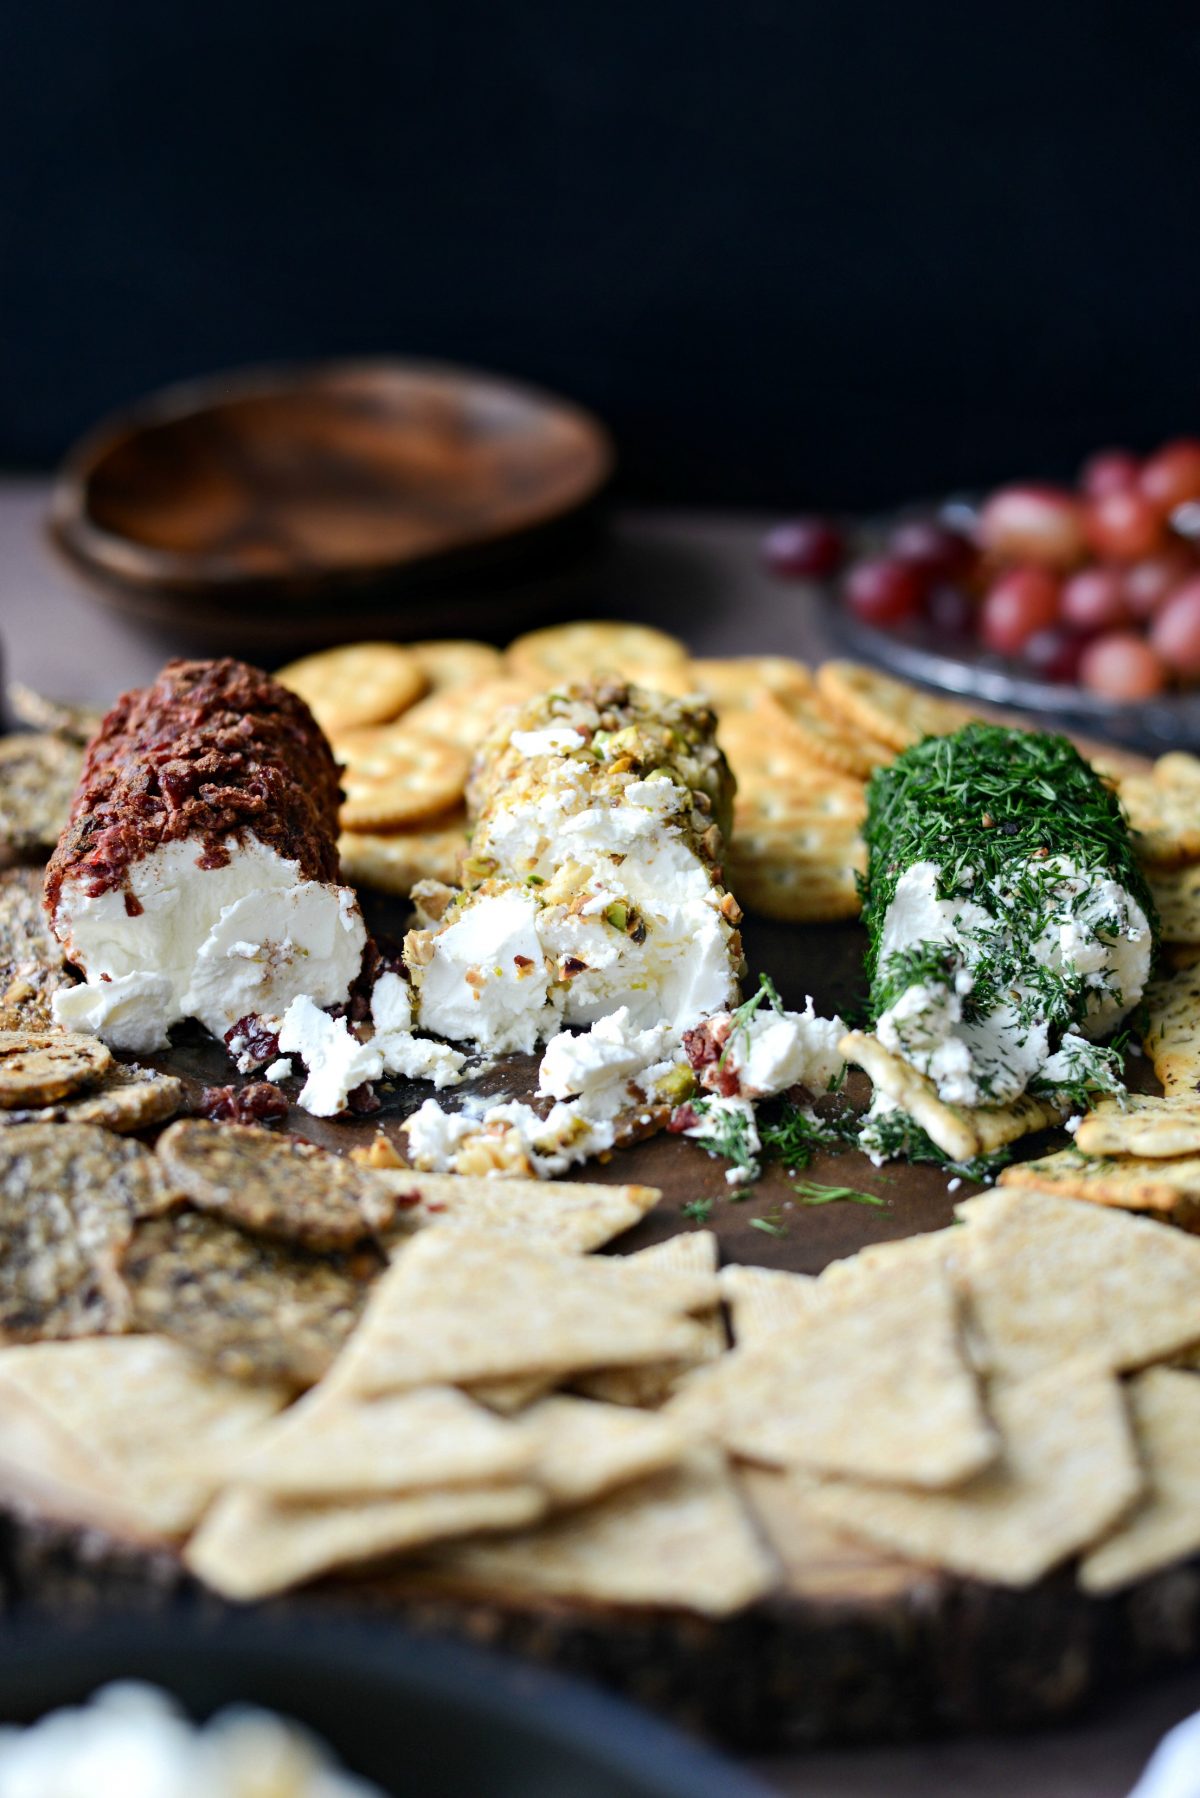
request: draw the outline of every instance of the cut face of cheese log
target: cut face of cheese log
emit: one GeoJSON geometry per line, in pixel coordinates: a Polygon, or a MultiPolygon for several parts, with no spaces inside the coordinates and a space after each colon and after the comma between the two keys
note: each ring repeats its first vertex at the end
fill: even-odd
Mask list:
{"type": "Polygon", "coordinates": [[[360,968],[366,933],[354,892],[339,883],[337,846],[338,769],[333,754],[303,701],[256,669],[227,660],[170,662],[152,687],[126,694],[109,713],[89,749],[69,822],[47,872],[46,905],[54,935],[87,979],[58,998],[56,1021],[98,1035],[116,1048],[146,1052],[164,1044],[170,1025],[192,1016],[219,1038],[247,1014],[277,1017],[301,993],[323,1006],[343,1001],[360,968]]]}
{"type": "Polygon", "coordinates": [[[422,1028],[493,1051],[529,1050],[564,1025],[587,1025],[625,1006],[632,1026],[687,1025],[734,1002],[742,964],[738,906],[722,886],[720,864],[732,787],[709,709],[600,677],[588,685],[550,693],[507,715],[480,752],[468,797],[476,821],[460,894],[438,886],[413,894],[424,909],[405,946],[422,1028]]]}
{"type": "Polygon", "coordinates": [[[928,739],[875,773],[868,791],[866,920],[872,1013],[879,1043],[931,1081],[941,1102],[974,1108],[1006,1106],[1026,1094],[1048,1098],[1114,1088],[1120,1065],[1098,1043],[1139,1003],[1153,953],[1153,905],[1117,800],[1066,739],[975,723],[949,737],[928,739]]]}

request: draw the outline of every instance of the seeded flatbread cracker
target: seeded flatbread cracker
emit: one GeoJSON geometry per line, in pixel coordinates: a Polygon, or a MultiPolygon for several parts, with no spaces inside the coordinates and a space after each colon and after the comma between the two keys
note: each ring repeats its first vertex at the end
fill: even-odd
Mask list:
{"type": "Polygon", "coordinates": [[[867,666],[844,660],[826,662],[816,672],[818,691],[841,718],[899,752],[930,736],[952,734],[971,721],[975,714],[960,704],[931,694],[867,666]]]}
{"type": "Polygon", "coordinates": [[[1120,1099],[1102,1099],[1083,1118],[1075,1134],[1075,1148],[1086,1156],[1138,1156],[1153,1159],[1180,1156],[1200,1156],[1200,1094],[1166,1097],[1127,1093],[1120,1099]]]}
{"type": "Polygon", "coordinates": [[[116,1505],[128,1508],[142,1528],[167,1536],[181,1536],[194,1525],[219,1485],[218,1464],[239,1445],[245,1445],[287,1401],[282,1388],[251,1387],[216,1376],[176,1343],[157,1336],[129,1336],[0,1349],[0,1386],[17,1389],[27,1402],[45,1411],[59,1429],[82,1446],[116,1505]]]}
{"type": "Polygon", "coordinates": [[[777,1333],[806,1318],[818,1286],[815,1277],[779,1270],[732,1264],[720,1270],[718,1281],[723,1298],[730,1309],[733,1338],[736,1347],[768,1346],[777,1333]]]}
{"type": "Polygon", "coordinates": [[[52,1000],[55,992],[76,982],[66,969],[60,946],[49,930],[42,902],[44,874],[41,868],[16,868],[0,871],[0,1029],[44,1029],[53,1026],[52,1000]]]}
{"type": "Polygon", "coordinates": [[[364,886],[406,897],[421,880],[434,880],[450,886],[457,883],[468,840],[466,807],[459,806],[444,819],[386,834],[343,830],[338,845],[344,879],[357,887],[364,886]]]}
{"type": "Polygon", "coordinates": [[[320,1252],[350,1248],[367,1236],[386,1229],[395,1214],[395,1200],[381,1176],[329,1151],[255,1126],[217,1123],[190,1117],[170,1126],[156,1145],[171,1184],[197,1207],[251,1232],[274,1237],[320,1252]]]}
{"type": "Polygon", "coordinates": [[[985,1414],[975,1377],[961,1349],[957,1297],[939,1263],[925,1258],[899,1268],[865,1271],[852,1287],[819,1288],[797,1319],[689,1377],[667,1412],[715,1438],[731,1453],[770,1465],[825,1471],[933,1488],[964,1480],[994,1458],[997,1444],[985,1414]]]}
{"type": "Polygon", "coordinates": [[[1163,942],[1174,945],[1200,946],[1200,863],[1174,868],[1149,868],[1146,876],[1158,911],[1163,942]]]}
{"type": "Polygon", "coordinates": [[[1006,1106],[973,1108],[947,1104],[939,1097],[933,1081],[884,1047],[874,1035],[854,1030],[841,1039],[838,1050],[846,1059],[867,1072],[874,1086],[914,1120],[952,1161],[966,1162],[1061,1121],[1067,1114],[1067,1107],[1027,1093],[1006,1106]]]}
{"type": "Polygon", "coordinates": [[[56,734],[84,747],[97,732],[105,715],[101,708],[81,703],[55,700],[41,694],[21,682],[13,681],[7,687],[8,710],[14,719],[30,730],[56,734]]]}
{"type": "Polygon", "coordinates": [[[436,692],[418,704],[402,721],[402,732],[449,741],[470,756],[489,735],[503,713],[523,704],[537,691],[541,683],[531,683],[506,673],[499,676],[436,692]]]}
{"type": "Polygon", "coordinates": [[[499,650],[486,643],[464,639],[425,640],[408,644],[405,648],[425,677],[431,693],[462,687],[501,676],[505,667],[504,657],[499,650]]]}
{"type": "Polygon", "coordinates": [[[660,1413],[649,1414],[626,1406],[601,1403],[557,1394],[541,1400],[522,1415],[512,1429],[531,1449],[532,1462],[527,1476],[540,1486],[554,1508],[586,1504],[621,1486],[678,1465],[694,1445],[694,1439],[684,1426],[660,1413]]]}
{"type": "Polygon", "coordinates": [[[410,1494],[316,1504],[277,1501],[249,1488],[232,1487],[219,1498],[188,1545],[184,1559],[194,1575],[227,1598],[246,1602],[297,1586],[337,1567],[361,1565],[449,1537],[521,1527],[540,1514],[545,1503],[538,1489],[528,1484],[429,1489],[410,1494]]]}
{"type": "Polygon", "coordinates": [[[363,1249],[348,1257],[319,1256],[289,1245],[256,1238],[214,1218],[190,1211],[139,1227],[123,1258],[122,1273],[131,1293],[135,1319],[142,1329],[173,1336],[204,1362],[231,1378],[306,1387],[324,1377],[357,1323],[381,1263],[376,1255],[363,1249]]]}
{"type": "Polygon", "coordinates": [[[636,673],[644,685],[652,685],[655,671],[682,670],[688,663],[687,649],[679,640],[644,624],[612,621],[574,621],[534,630],[512,641],[505,655],[513,673],[542,687],[584,681],[597,672],[613,672],[631,678],[636,673]]]}
{"type": "Polygon", "coordinates": [[[1087,1362],[1058,1366],[1033,1379],[994,1389],[988,1403],[1002,1442],[1001,1458],[957,1489],[933,1493],[831,1480],[813,1484],[810,1502],[829,1523],[921,1562],[1003,1586],[1027,1587],[1069,1556],[1090,1545],[1121,1518],[1142,1492],[1142,1478],[1119,1384],[1095,1366],[1087,1362]]]}
{"type": "Polygon", "coordinates": [[[1129,1156],[1115,1159],[1080,1153],[1076,1148],[1071,1148],[1005,1169],[999,1181],[1005,1187],[1026,1188],[1131,1211],[1151,1213],[1184,1229],[1200,1231],[1200,1155],[1168,1159],[1152,1159],[1129,1156]]]}
{"type": "Polygon", "coordinates": [[[339,815],[344,830],[379,831],[415,824],[438,817],[462,803],[468,769],[468,755],[444,739],[383,725],[339,736],[334,743],[335,752],[345,765],[342,780],[345,796],[339,815]]]}
{"type": "Polygon", "coordinates": [[[424,1230],[405,1248],[380,1282],[338,1373],[354,1391],[379,1393],[434,1383],[463,1384],[530,1374],[567,1374],[589,1367],[645,1363],[695,1353],[703,1335],[684,1312],[715,1294],[715,1284],[676,1276],[669,1291],[659,1291],[666,1283],[638,1271],[627,1271],[622,1260],[565,1255],[521,1241],[518,1236],[465,1228],[424,1230]]]}
{"type": "MultiPolygon", "coordinates": [[[[583,1374],[573,1382],[576,1391],[609,1404],[652,1408],[663,1403],[690,1369],[715,1359],[727,1350],[725,1325],[717,1306],[698,1315],[697,1320],[704,1333],[704,1348],[696,1358],[632,1367],[603,1368],[583,1374]]],[[[625,1257],[626,1267],[640,1268],[654,1278],[669,1277],[679,1270],[716,1277],[718,1264],[718,1242],[714,1232],[697,1230],[672,1237],[625,1257]]]]}
{"type": "Polygon", "coordinates": [[[134,1132],[172,1117],[184,1104],[185,1090],[182,1080],[153,1069],[113,1062],[95,1085],[50,1105],[33,1108],[0,1109],[0,1128],[14,1124],[67,1122],[94,1125],[122,1134],[134,1132]]]}
{"type": "Polygon", "coordinates": [[[413,1232],[428,1225],[457,1225],[511,1233],[526,1241],[567,1253],[589,1253],[634,1225],[653,1208],[661,1197],[659,1189],[637,1185],[618,1185],[429,1174],[407,1169],[379,1170],[376,1175],[386,1183],[396,1202],[396,1222],[384,1240],[389,1251],[400,1250],[413,1232]]]}
{"type": "Polygon", "coordinates": [[[1119,795],[1135,836],[1136,853],[1145,862],[1169,868],[1200,860],[1200,758],[1177,752],[1160,757],[1151,772],[1126,775],[1120,782],[1119,795]]]}
{"type": "Polygon", "coordinates": [[[1125,1390],[1148,1487],[1138,1505],[1099,1546],[1093,1548],[1080,1564],[1079,1581],[1084,1590],[1097,1594],[1116,1590],[1200,1550],[1200,1381],[1195,1375],[1168,1368],[1151,1368],[1127,1383],[1125,1390]]]}
{"type": "Polygon", "coordinates": [[[955,1275],[967,1285],[972,1356],[983,1370],[1019,1380],[1073,1358],[1089,1358],[1114,1371],[1128,1371],[1174,1355],[1200,1339],[1200,1241],[1154,1221],[1010,1186],[964,1202],[957,1210],[967,1227],[951,1230],[955,1275]]]}
{"type": "Polygon", "coordinates": [[[363,642],[327,649],[289,664],[276,672],[275,678],[306,702],[324,733],[332,736],[347,730],[389,722],[416,702],[427,688],[427,678],[409,651],[393,643],[363,642]]]}
{"type": "Polygon", "coordinates": [[[437,1583],[467,1595],[513,1597],[537,1595],[592,1602],[683,1608],[718,1617],[741,1610],[774,1589],[779,1572],[753,1525],[734,1482],[719,1455],[695,1449],[680,1467],[620,1488],[605,1499],[504,1538],[451,1545],[421,1560],[437,1583]]]}
{"type": "Polygon", "coordinates": [[[0,1030],[0,1109],[49,1105],[95,1083],[114,1063],[110,1051],[96,1039],[82,1034],[53,1029],[48,1031],[0,1030]]]}
{"type": "Polygon", "coordinates": [[[1190,1094],[1200,1098],[1200,967],[1191,967],[1152,982],[1145,995],[1144,1008],[1147,1024],[1143,1037],[1143,1046],[1166,1095],[1190,1094]]]}
{"type": "Polygon", "coordinates": [[[226,1469],[234,1481],[283,1500],[312,1501],[459,1486],[502,1483],[524,1474],[534,1463],[535,1441],[496,1417],[455,1388],[437,1387],[371,1400],[352,1400],[322,1384],[260,1433],[226,1469]]]}
{"type": "Polygon", "coordinates": [[[12,1343],[121,1332],[130,1322],[130,1298],[118,1270],[118,1256],[131,1237],[136,1219],[158,1212],[167,1198],[153,1157],[142,1146],[91,1126],[70,1123],[14,1125],[0,1132],[0,1341],[12,1343]]]}
{"type": "Polygon", "coordinates": [[[54,847],[64,829],[82,767],[83,751],[78,745],[54,734],[20,733],[0,738],[0,845],[16,850],[54,847]]]}

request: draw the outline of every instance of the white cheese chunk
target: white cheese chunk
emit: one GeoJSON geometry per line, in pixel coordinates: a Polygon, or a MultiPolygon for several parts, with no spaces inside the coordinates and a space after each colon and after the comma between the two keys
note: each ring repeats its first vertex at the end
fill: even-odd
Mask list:
{"type": "MultiPolygon", "coordinates": [[[[170,1025],[192,1016],[220,1038],[244,1015],[278,1016],[302,992],[320,1006],[344,1001],[361,964],[367,933],[352,890],[300,878],[298,865],[252,838],[228,843],[229,859],[222,867],[202,868],[195,842],[173,842],[151,852],[130,869],[129,888],[141,911],[130,917],[123,889],[90,897],[78,881],[64,882],[54,922],[68,958],[84,969],[89,990],[121,981],[149,982],[136,1044],[107,1033],[123,1024],[105,1020],[114,1002],[102,1000],[96,1012],[99,1033],[116,1046],[147,1050],[164,1045],[170,1025]],[[149,994],[156,1008],[152,1031],[149,994]]],[[[85,1015],[88,1000],[75,999],[76,1018],[85,1015]]]]}
{"type": "Polygon", "coordinates": [[[537,929],[538,905],[532,894],[516,889],[466,903],[452,923],[435,937],[433,958],[420,969],[420,1021],[426,1029],[456,1041],[473,1041],[493,1053],[532,1049],[545,1031],[546,1018],[557,1015],[547,999],[547,975],[537,929]]]}
{"type": "Polygon", "coordinates": [[[291,1002],[281,1022],[278,1037],[280,1050],[300,1057],[309,1074],[298,1100],[300,1106],[317,1116],[335,1116],[345,1109],[349,1094],[364,1083],[378,1078],[384,1073],[383,1056],[374,1043],[362,1043],[351,1032],[344,1018],[332,1018],[305,995],[299,995],[291,1002]]]}
{"type": "Polygon", "coordinates": [[[174,988],[167,976],[136,972],[101,981],[63,988],[54,994],[52,1004],[54,1020],[64,1028],[99,1037],[115,1049],[133,1053],[151,1053],[166,1043],[169,1024],[174,1020],[174,988]]]}
{"type": "Polygon", "coordinates": [[[582,732],[570,726],[563,725],[528,731],[514,730],[509,739],[511,746],[524,755],[530,757],[580,749],[584,746],[586,739],[582,732]]]}
{"type": "Polygon", "coordinates": [[[588,1099],[612,1093],[623,1099],[625,1084],[661,1064],[669,1065],[682,1059],[678,1037],[670,1025],[662,1024],[642,1031],[633,1026],[629,1007],[621,1007],[582,1033],[560,1032],[547,1043],[539,1069],[539,1090],[560,1100],[582,1095],[588,1099]]]}
{"type": "Polygon", "coordinates": [[[828,1020],[816,1015],[811,995],[803,1012],[786,1011],[779,1013],[762,1006],[743,1029],[736,1030],[731,1037],[727,1063],[737,1075],[741,1096],[753,1099],[773,1096],[801,1084],[813,1092],[823,1092],[845,1064],[837,1047],[847,1028],[838,1015],[828,1020]]]}

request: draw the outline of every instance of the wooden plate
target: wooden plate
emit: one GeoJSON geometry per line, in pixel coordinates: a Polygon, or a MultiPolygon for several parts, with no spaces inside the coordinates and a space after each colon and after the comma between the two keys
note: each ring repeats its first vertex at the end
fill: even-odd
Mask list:
{"type": "MultiPolygon", "coordinates": [[[[71,452],[55,486],[50,519],[51,537],[96,582],[99,595],[121,609],[184,629],[197,640],[218,632],[222,648],[285,638],[342,638],[361,628],[366,615],[394,636],[435,634],[428,606],[403,603],[417,590],[424,603],[437,583],[465,582],[577,516],[608,478],[613,458],[610,440],[595,418],[563,400],[496,377],[430,364],[375,359],[226,374],[156,394],[101,425],[71,452]]],[[[439,615],[436,635],[451,628],[439,615]]]]}
{"type": "MultiPolygon", "coordinates": [[[[1024,1593],[956,1579],[823,1532],[788,1512],[785,1483],[770,1472],[746,1474],[747,1495],[783,1553],[785,1586],[769,1601],[728,1620],[520,1598],[502,1604],[439,1587],[405,1566],[325,1582],[265,1608],[290,1614],[367,1609],[417,1630],[472,1637],[599,1679],[692,1726],[748,1746],[916,1735],[949,1728],[990,1729],[1032,1724],[1064,1715],[1102,1691],[1200,1647],[1200,1573],[1194,1563],[1175,1568],[1103,1602],[1081,1595],[1068,1567],[1024,1593]]],[[[809,1209],[795,1201],[781,1172],[770,1172],[743,1200],[730,1197],[723,1166],[677,1138],[662,1135],[579,1172],[587,1180],[644,1181],[662,1188],[662,1202],[618,1247],[634,1249],[693,1226],[680,1213],[687,1201],[709,1197],[723,1259],[811,1273],[873,1241],[919,1233],[949,1224],[955,1203],[977,1188],[965,1184],[953,1194],[937,1168],[896,1163],[876,1171],[858,1151],[819,1155],[810,1171],[814,1180],[869,1190],[884,1199],[880,1209],[844,1201],[809,1209]],[[755,1218],[776,1222],[786,1234],[762,1233],[755,1218]]],[[[173,1556],[147,1557],[123,1545],[27,1516],[11,1522],[8,1577],[17,1590],[49,1606],[173,1604],[194,1593],[173,1556]]],[[[772,972],[787,1003],[800,1006],[810,991],[822,1013],[851,1006],[861,994],[864,935],[859,925],[793,927],[749,919],[745,936],[752,969],[772,972]]],[[[428,1090],[401,1082],[372,1118],[322,1122],[294,1109],[287,1127],[345,1153],[382,1127],[391,1138],[428,1090]]],[[[220,1048],[196,1029],[158,1063],[190,1081],[226,1083],[231,1069],[220,1048]]],[[[378,931],[402,929],[406,906],[364,896],[370,924],[378,931]]],[[[515,1059],[479,1084],[486,1091],[532,1081],[536,1061],[515,1059]]],[[[852,1075],[851,1096],[865,1100],[865,1080],[852,1075]]]]}

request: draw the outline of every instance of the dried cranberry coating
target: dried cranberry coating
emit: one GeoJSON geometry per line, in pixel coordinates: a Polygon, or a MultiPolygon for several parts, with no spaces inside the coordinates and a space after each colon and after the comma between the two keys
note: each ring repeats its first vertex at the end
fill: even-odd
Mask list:
{"type": "MultiPolygon", "coordinates": [[[[197,843],[199,867],[212,869],[229,861],[228,840],[242,843],[250,836],[300,866],[301,877],[326,883],[338,881],[337,826],[340,771],[330,748],[305,702],[261,671],[231,658],[211,661],[177,659],[167,664],[153,686],[124,694],[107,715],[89,747],[66,829],[48,867],[45,891],[47,909],[54,915],[64,880],[80,881],[89,897],[126,886],[131,866],[162,845],[185,839],[197,843]]],[[[127,886],[126,906],[135,913],[139,905],[127,886]]]]}
{"type": "Polygon", "coordinates": [[[268,1124],[281,1121],[287,1117],[290,1102],[278,1087],[268,1082],[251,1082],[241,1087],[233,1085],[204,1087],[196,1107],[196,1114],[214,1121],[226,1121],[238,1124],[268,1124]]]}

